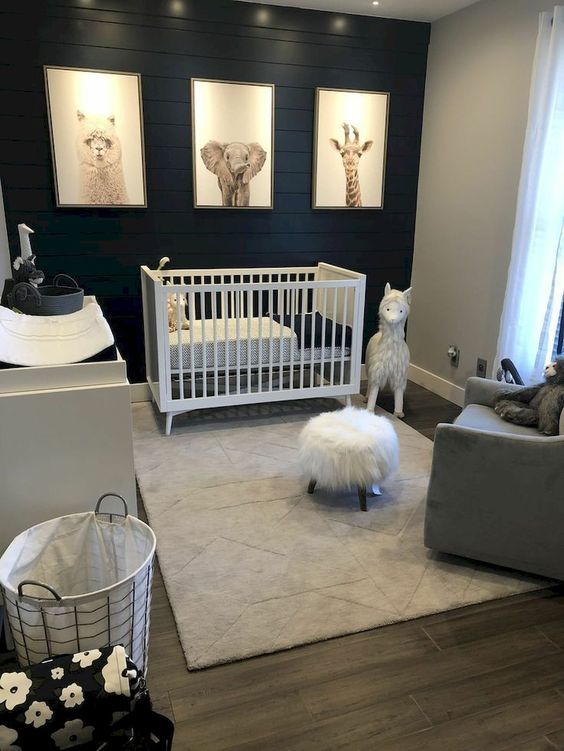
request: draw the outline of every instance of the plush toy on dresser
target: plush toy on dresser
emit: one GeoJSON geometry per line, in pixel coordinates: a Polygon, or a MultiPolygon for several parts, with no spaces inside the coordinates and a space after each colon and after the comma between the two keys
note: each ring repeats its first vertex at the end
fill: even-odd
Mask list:
{"type": "Polygon", "coordinates": [[[12,266],[13,270],[12,279],[6,279],[0,300],[0,304],[6,307],[10,307],[9,296],[16,284],[25,283],[31,285],[36,288],[44,282],[45,278],[44,272],[36,268],[35,263],[36,257],[31,248],[30,235],[35,232],[25,224],[22,223],[18,225],[18,231],[20,243],[20,256],[16,257],[12,266]]]}
{"type": "Polygon", "coordinates": [[[549,436],[559,435],[559,424],[561,415],[564,408],[564,358],[558,358],[555,362],[548,364],[544,370],[545,382],[529,387],[510,392],[503,392],[499,394],[494,407],[496,413],[505,420],[521,426],[535,427],[542,433],[549,436]]]}
{"type": "Polygon", "coordinates": [[[403,399],[406,386],[410,356],[408,347],[405,341],[405,323],[409,314],[412,288],[402,291],[394,289],[387,282],[384,295],[379,306],[379,330],[370,340],[367,346],[365,359],[368,379],[367,410],[374,411],[379,390],[389,384],[394,393],[394,415],[400,418],[404,417],[403,406],[403,399]]]}

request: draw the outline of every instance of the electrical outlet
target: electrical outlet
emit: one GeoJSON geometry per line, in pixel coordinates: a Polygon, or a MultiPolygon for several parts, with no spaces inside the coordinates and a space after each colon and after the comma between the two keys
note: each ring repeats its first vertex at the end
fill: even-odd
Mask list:
{"type": "Polygon", "coordinates": [[[477,359],[476,376],[486,378],[487,366],[487,360],[480,358],[477,359]]]}
{"type": "Polygon", "coordinates": [[[459,364],[460,350],[456,345],[449,345],[447,352],[447,354],[453,367],[458,367],[459,364]]]}

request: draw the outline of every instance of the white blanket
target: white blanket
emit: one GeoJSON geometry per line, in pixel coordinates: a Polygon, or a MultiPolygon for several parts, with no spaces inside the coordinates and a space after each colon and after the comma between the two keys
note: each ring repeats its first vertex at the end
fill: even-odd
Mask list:
{"type": "Polygon", "coordinates": [[[0,361],[21,366],[36,366],[65,364],[79,362],[93,356],[114,344],[114,337],[100,307],[94,297],[85,297],[83,309],[73,314],[54,316],[34,316],[16,313],[5,307],[0,306],[0,361]]]}

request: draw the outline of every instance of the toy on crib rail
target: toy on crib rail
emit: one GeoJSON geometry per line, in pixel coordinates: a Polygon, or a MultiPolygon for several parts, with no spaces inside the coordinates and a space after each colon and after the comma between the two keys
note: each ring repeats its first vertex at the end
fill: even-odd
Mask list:
{"type": "MultiPolygon", "coordinates": [[[[177,294],[170,294],[167,299],[167,308],[169,332],[170,333],[176,332],[178,328],[178,319],[180,316],[180,329],[189,329],[189,322],[186,316],[186,304],[187,306],[186,296],[182,294],[179,296],[180,308],[180,315],[179,317],[177,311],[177,294]]],[[[170,262],[170,258],[165,256],[160,259],[157,269],[158,272],[163,269],[166,264],[170,262]]]]}
{"type": "Polygon", "coordinates": [[[564,359],[562,357],[546,366],[544,373],[546,382],[513,391],[501,392],[496,399],[494,407],[496,413],[506,421],[519,425],[537,428],[542,433],[549,436],[555,436],[559,434],[561,413],[564,409],[564,359]]]}
{"type": "Polygon", "coordinates": [[[392,288],[387,282],[384,295],[379,306],[379,330],[370,340],[367,346],[365,359],[367,371],[368,384],[367,409],[373,411],[375,407],[379,390],[389,384],[394,393],[394,415],[403,418],[403,397],[407,382],[407,376],[410,357],[408,347],[405,341],[405,323],[410,311],[412,287],[403,292],[392,288]]]}

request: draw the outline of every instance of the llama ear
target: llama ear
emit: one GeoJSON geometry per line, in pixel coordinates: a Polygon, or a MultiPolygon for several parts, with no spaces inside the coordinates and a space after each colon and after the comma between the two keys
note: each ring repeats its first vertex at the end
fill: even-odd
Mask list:
{"type": "Polygon", "coordinates": [[[387,284],[386,282],[384,294],[386,295],[390,294],[391,290],[391,286],[389,282],[387,284]]]}
{"type": "Polygon", "coordinates": [[[411,304],[412,294],[412,287],[410,287],[403,292],[403,294],[409,306],[411,304]]]}
{"type": "Polygon", "coordinates": [[[78,110],[77,111],[77,119],[80,121],[84,119],[85,117],[85,116],[82,111],[78,110]]]}
{"type": "Polygon", "coordinates": [[[330,137],[329,142],[330,144],[333,149],[340,152],[341,151],[341,147],[337,139],[331,138],[330,137]]]}
{"type": "Polygon", "coordinates": [[[113,125],[115,125],[115,116],[112,114],[113,115],[109,115],[107,119],[113,125]]]}

